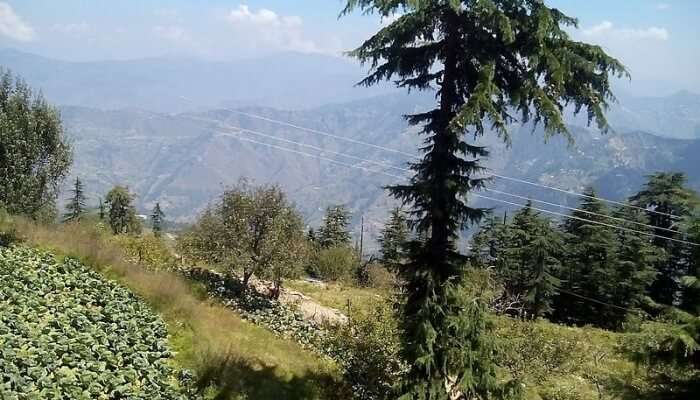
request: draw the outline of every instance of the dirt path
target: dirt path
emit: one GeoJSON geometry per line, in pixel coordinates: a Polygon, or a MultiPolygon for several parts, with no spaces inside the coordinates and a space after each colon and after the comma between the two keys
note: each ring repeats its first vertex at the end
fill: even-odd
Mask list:
{"type": "MultiPolygon", "coordinates": [[[[343,324],[347,323],[348,317],[337,309],[325,306],[319,303],[310,297],[298,291],[284,288],[283,287],[278,300],[283,304],[296,306],[306,319],[313,320],[320,323],[343,324]]],[[[253,288],[259,293],[265,295],[269,295],[272,286],[271,282],[258,279],[252,279],[250,283],[253,288]]]]}

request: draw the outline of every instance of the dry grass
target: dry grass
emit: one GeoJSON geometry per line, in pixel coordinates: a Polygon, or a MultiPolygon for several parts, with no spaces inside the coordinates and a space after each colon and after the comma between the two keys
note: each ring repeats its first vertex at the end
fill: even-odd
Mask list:
{"type": "Polygon", "coordinates": [[[268,331],[244,321],[232,311],[208,299],[203,288],[184,279],[172,272],[147,270],[128,261],[123,251],[105,231],[90,224],[67,224],[43,226],[21,218],[12,218],[10,222],[22,240],[33,246],[49,250],[57,254],[76,257],[105,275],[127,286],[142,297],[161,314],[169,327],[171,343],[176,352],[175,361],[178,366],[193,369],[202,377],[201,386],[211,386],[208,391],[210,395],[223,399],[245,396],[258,399],[273,398],[322,398],[324,391],[335,385],[338,374],[334,365],[313,355],[292,342],[278,338],[268,331]]]}
{"type": "Polygon", "coordinates": [[[353,311],[367,312],[373,310],[375,306],[385,298],[390,297],[390,290],[386,289],[366,288],[361,288],[334,283],[328,283],[320,284],[297,280],[285,282],[285,286],[289,288],[300,292],[310,297],[319,303],[325,306],[337,309],[344,313],[348,313],[348,307],[353,311]]]}

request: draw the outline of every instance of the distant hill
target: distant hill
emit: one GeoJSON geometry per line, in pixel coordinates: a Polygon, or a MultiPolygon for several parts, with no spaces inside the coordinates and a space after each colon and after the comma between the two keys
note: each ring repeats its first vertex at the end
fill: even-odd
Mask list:
{"type": "MultiPolygon", "coordinates": [[[[93,202],[114,183],[128,184],[138,195],[138,206],[146,212],[159,200],[169,217],[181,221],[188,221],[221,192],[224,186],[232,184],[242,177],[251,178],[260,183],[280,183],[304,214],[311,225],[318,225],[327,204],[346,203],[354,213],[356,226],[364,213],[371,239],[377,234],[389,208],[394,204],[385,194],[381,187],[397,182],[396,178],[360,169],[381,170],[400,176],[403,172],[359,160],[367,159],[403,167],[410,157],[295,129],[223,110],[171,115],[132,110],[105,111],[79,107],[62,107],[66,130],[77,147],[73,172],[83,178],[93,202]],[[315,149],[277,141],[265,135],[282,138],[325,149],[321,155],[357,167],[352,168],[327,161],[238,139],[242,138],[292,149],[297,152],[320,153],[315,149]],[[219,125],[214,121],[255,131],[260,134],[238,133],[219,125]],[[334,153],[348,154],[352,157],[341,157],[334,153]]],[[[622,199],[638,190],[647,174],[660,170],[678,170],[688,173],[693,187],[700,190],[700,140],[670,138],[617,125],[615,132],[603,135],[572,120],[570,128],[577,141],[571,148],[562,137],[555,137],[545,144],[539,131],[533,134],[530,127],[512,127],[513,147],[508,149],[493,135],[488,135],[479,141],[493,151],[488,163],[494,173],[580,191],[587,185],[595,185],[605,197],[622,199]]],[[[244,108],[248,112],[360,141],[414,153],[421,143],[413,128],[408,128],[401,115],[426,108],[430,98],[392,95],[309,110],[285,111],[269,108],[244,108]]],[[[575,205],[577,200],[563,194],[513,182],[495,180],[492,187],[526,196],[575,205]]],[[[521,199],[497,196],[516,203],[524,203],[521,199]]],[[[479,201],[481,205],[501,207],[501,204],[479,201]]]]}
{"type": "Polygon", "coordinates": [[[105,109],[135,108],[159,112],[176,112],[225,106],[263,105],[285,109],[301,109],[373,96],[390,91],[388,86],[369,89],[353,87],[363,76],[363,68],[348,59],[314,54],[280,53],[261,58],[224,62],[172,57],[166,57],[121,61],[71,62],[52,59],[10,49],[0,50],[0,65],[19,74],[33,86],[42,90],[51,102],[63,105],[83,106],[105,109]]]}
{"type": "MultiPolygon", "coordinates": [[[[0,50],[0,66],[9,68],[26,79],[32,86],[42,90],[52,103],[103,109],[140,109],[158,112],[170,113],[228,107],[261,106],[287,110],[311,109],[330,104],[340,104],[397,92],[389,83],[379,87],[367,88],[354,86],[364,75],[367,70],[351,60],[321,55],[292,53],[277,53],[266,57],[226,62],[218,62],[184,58],[168,57],[121,61],[70,62],[51,59],[10,49],[0,50]]],[[[625,130],[641,130],[665,137],[682,138],[700,138],[700,96],[689,92],[681,92],[667,97],[632,97],[620,90],[620,103],[612,106],[609,115],[612,125],[625,130]]],[[[417,103],[423,103],[425,99],[432,99],[431,93],[412,96],[417,103]]],[[[584,121],[579,117],[571,122],[582,125],[584,121]]]]}

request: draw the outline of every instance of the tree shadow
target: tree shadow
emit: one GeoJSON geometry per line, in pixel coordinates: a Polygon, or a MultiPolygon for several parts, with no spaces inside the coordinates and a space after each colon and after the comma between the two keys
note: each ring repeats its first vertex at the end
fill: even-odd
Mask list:
{"type": "Polygon", "coordinates": [[[251,399],[325,399],[330,398],[337,399],[350,398],[349,393],[343,384],[336,378],[327,373],[311,371],[306,371],[303,375],[281,376],[279,372],[275,366],[261,365],[252,365],[246,361],[227,355],[210,360],[199,371],[199,376],[194,384],[195,390],[201,393],[205,391],[214,391],[214,400],[251,399]]]}
{"type": "Polygon", "coordinates": [[[606,387],[617,396],[614,397],[623,400],[679,400],[700,399],[700,377],[690,377],[682,379],[672,377],[664,374],[658,374],[650,379],[648,388],[641,388],[625,380],[619,378],[611,379],[606,383],[606,387]]]}

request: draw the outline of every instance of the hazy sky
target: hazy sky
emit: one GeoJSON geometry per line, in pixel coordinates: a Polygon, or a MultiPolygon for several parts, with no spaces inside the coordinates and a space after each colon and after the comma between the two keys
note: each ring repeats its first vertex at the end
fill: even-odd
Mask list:
{"type": "MultiPolygon", "coordinates": [[[[167,55],[193,56],[211,59],[231,59],[254,56],[275,51],[315,52],[336,55],[357,45],[381,25],[380,17],[355,15],[338,19],[338,13],[344,2],[340,0],[249,0],[240,2],[227,0],[14,0],[0,2],[0,47],[18,49],[51,57],[72,60],[128,59],[167,55]]],[[[580,28],[571,33],[578,39],[601,44],[613,55],[621,59],[631,70],[634,81],[645,83],[646,87],[673,90],[686,88],[700,93],[700,0],[551,0],[547,3],[580,19],[580,28]]]]}

